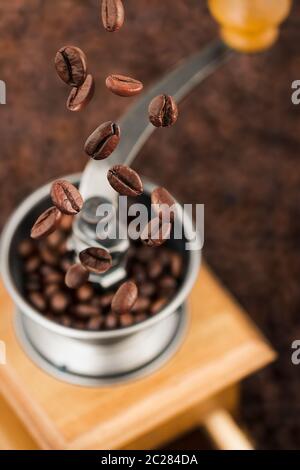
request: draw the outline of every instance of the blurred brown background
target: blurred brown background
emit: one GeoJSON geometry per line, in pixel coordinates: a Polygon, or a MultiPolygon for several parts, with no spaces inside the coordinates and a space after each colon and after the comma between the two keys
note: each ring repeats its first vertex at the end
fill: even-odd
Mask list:
{"type": "MultiPolygon", "coordinates": [[[[207,80],[181,105],[178,123],[172,129],[156,131],[135,163],[135,167],[146,176],[165,186],[182,201],[205,204],[205,256],[209,263],[268,336],[280,354],[276,364],[247,381],[244,386],[242,416],[260,448],[300,448],[299,400],[297,392],[300,388],[300,369],[290,363],[291,342],[300,336],[300,211],[299,198],[300,176],[299,154],[300,146],[300,108],[291,104],[291,81],[300,78],[300,4],[295,1],[292,14],[283,27],[280,40],[272,50],[262,54],[250,56],[238,56],[207,80]]],[[[116,97],[105,90],[104,79],[111,71],[131,75],[143,81],[146,87],[188,55],[202,47],[217,35],[217,27],[209,14],[204,0],[125,0],[126,23],[119,33],[106,33],[99,22],[99,0],[0,0],[0,78],[7,83],[7,105],[0,107],[1,162],[0,167],[1,207],[0,216],[1,227],[14,207],[33,190],[50,179],[81,170],[87,161],[83,151],[83,143],[90,132],[103,121],[118,118],[130,104],[130,100],[116,97]],[[57,49],[68,43],[81,47],[87,53],[89,68],[96,79],[96,95],[88,108],[79,113],[70,113],[65,107],[68,89],[57,77],[52,63],[57,49]]]]}

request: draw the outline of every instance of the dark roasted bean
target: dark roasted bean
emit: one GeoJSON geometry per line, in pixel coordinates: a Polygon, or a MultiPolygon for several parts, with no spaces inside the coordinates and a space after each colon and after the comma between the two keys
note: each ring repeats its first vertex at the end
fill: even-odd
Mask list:
{"type": "Polygon", "coordinates": [[[100,248],[95,247],[91,247],[82,251],[79,255],[80,260],[84,267],[91,272],[96,273],[103,273],[107,271],[111,267],[112,263],[112,259],[110,254],[107,250],[100,248]]]}
{"type": "Polygon", "coordinates": [[[90,319],[87,323],[87,329],[92,331],[96,331],[101,329],[101,325],[102,326],[104,322],[104,318],[100,315],[95,317],[90,318],[90,319]]]}
{"type": "Polygon", "coordinates": [[[137,299],[138,295],[138,290],[136,284],[130,281],[126,281],[118,289],[113,298],[111,306],[114,313],[118,314],[129,313],[137,299]]]}
{"type": "Polygon", "coordinates": [[[55,207],[51,207],[41,214],[36,221],[31,230],[31,238],[36,239],[40,239],[45,237],[52,233],[57,227],[59,223],[61,216],[61,212],[55,207]]]}
{"type": "Polygon", "coordinates": [[[161,274],[163,270],[163,266],[160,261],[158,257],[157,259],[154,258],[148,263],[147,270],[148,275],[151,280],[154,280],[158,278],[161,274]]]}
{"type": "Polygon", "coordinates": [[[108,121],[100,125],[88,138],[85,143],[84,149],[87,154],[92,158],[96,160],[100,160],[105,159],[114,151],[118,144],[120,140],[120,129],[118,125],[110,121],[108,121]]]}
{"type": "Polygon", "coordinates": [[[63,213],[69,215],[76,215],[82,208],[83,204],[83,200],[77,188],[66,180],[57,180],[52,184],[51,191],[51,196],[53,204],[63,213]]]}
{"type": "Polygon", "coordinates": [[[162,308],[166,305],[168,299],[164,297],[162,298],[160,298],[153,303],[150,309],[151,316],[157,314],[160,310],[161,312],[162,308]]]}
{"type": "Polygon", "coordinates": [[[176,121],[178,117],[178,109],[176,104],[172,97],[168,95],[159,95],[154,98],[150,103],[148,111],[149,113],[149,119],[152,124],[156,127],[168,127],[173,125],[176,121]]]}
{"type": "Polygon", "coordinates": [[[132,197],[140,195],[143,191],[143,185],[141,180],[138,174],[133,170],[129,167],[125,165],[116,165],[109,169],[107,177],[110,184],[119,194],[126,196],[132,196],[132,197]]]}
{"type": "Polygon", "coordinates": [[[86,77],[86,72],[87,68],[86,59],[85,55],[82,50],[77,47],[73,46],[67,46],[60,48],[55,57],[55,64],[56,70],[60,78],[66,83],[72,86],[78,87],[83,83],[86,77]]]}
{"type": "Polygon", "coordinates": [[[24,271],[27,273],[31,273],[35,271],[39,268],[41,263],[41,259],[37,256],[32,256],[26,260],[24,267],[24,271]]]}
{"type": "Polygon", "coordinates": [[[28,297],[30,302],[38,311],[43,312],[46,310],[47,305],[46,301],[41,293],[37,292],[31,292],[28,297]]]}
{"type": "Polygon", "coordinates": [[[67,296],[65,292],[56,291],[58,292],[54,292],[52,296],[51,295],[49,300],[52,310],[56,313],[60,313],[65,312],[70,303],[70,299],[68,295],[67,296]]]}
{"type": "Polygon", "coordinates": [[[35,247],[34,243],[30,240],[23,240],[18,246],[18,251],[19,255],[23,258],[26,258],[33,254],[35,251],[35,247]]]}
{"type": "Polygon", "coordinates": [[[70,267],[66,273],[65,278],[65,282],[66,286],[72,289],[76,289],[82,286],[88,280],[89,276],[89,272],[85,267],[80,264],[75,264],[70,267]]]}
{"type": "Polygon", "coordinates": [[[74,112],[79,111],[85,107],[91,100],[93,98],[95,86],[94,85],[94,80],[92,75],[88,74],[83,84],[79,87],[73,87],[71,91],[67,100],[67,107],[69,110],[74,112]]]}
{"type": "Polygon", "coordinates": [[[119,320],[121,328],[122,327],[127,327],[131,326],[134,322],[134,316],[132,314],[128,313],[123,313],[125,314],[120,315],[119,320]]]}
{"type": "Polygon", "coordinates": [[[134,304],[131,311],[133,312],[131,313],[141,312],[145,312],[149,309],[150,305],[150,299],[147,297],[138,297],[138,298],[134,304]]]}
{"type": "Polygon", "coordinates": [[[142,91],[143,87],[143,83],[130,77],[125,76],[117,74],[111,74],[106,79],[106,84],[107,88],[115,94],[119,96],[126,97],[130,97],[138,94],[142,91]]]}
{"type": "Polygon", "coordinates": [[[182,268],[183,270],[182,262],[182,258],[178,253],[174,252],[173,251],[170,255],[170,264],[171,272],[174,277],[178,279],[182,274],[182,268]]]}
{"type": "Polygon", "coordinates": [[[171,224],[162,222],[158,217],[151,220],[143,230],[141,236],[142,242],[151,247],[160,246],[169,238],[171,229],[171,224]]]}
{"type": "Polygon", "coordinates": [[[92,286],[89,284],[85,284],[83,285],[77,289],[76,293],[76,297],[77,297],[79,301],[84,302],[88,301],[88,300],[92,299],[94,292],[92,286]]]}
{"type": "Polygon", "coordinates": [[[106,329],[109,330],[116,328],[118,324],[118,316],[111,312],[107,314],[105,318],[104,323],[106,329]]]}
{"type": "Polygon", "coordinates": [[[154,283],[150,282],[144,282],[146,283],[142,283],[139,287],[139,292],[141,296],[149,297],[153,296],[156,290],[156,287],[154,283]]]}
{"type": "Polygon", "coordinates": [[[47,264],[52,266],[56,266],[57,265],[59,260],[58,261],[57,253],[55,253],[51,250],[49,249],[45,246],[44,246],[40,248],[40,256],[43,262],[47,264]]]}
{"type": "Polygon", "coordinates": [[[151,202],[153,206],[155,211],[159,217],[164,219],[166,221],[173,221],[175,216],[176,210],[176,204],[174,199],[170,193],[163,187],[159,187],[152,191],[151,196],[151,202]]]}
{"type": "Polygon", "coordinates": [[[111,303],[114,296],[114,292],[109,292],[102,295],[99,300],[101,307],[105,308],[109,308],[111,307],[111,303]]]}
{"type": "Polygon", "coordinates": [[[113,32],[119,30],[122,26],[124,22],[124,16],[125,16],[123,4],[121,0],[102,0],[101,11],[102,20],[104,28],[109,32],[113,32]]]}
{"type": "Polygon", "coordinates": [[[100,313],[99,308],[90,304],[84,303],[83,303],[76,305],[74,308],[74,314],[79,317],[82,318],[86,318],[98,316],[100,313]]]}

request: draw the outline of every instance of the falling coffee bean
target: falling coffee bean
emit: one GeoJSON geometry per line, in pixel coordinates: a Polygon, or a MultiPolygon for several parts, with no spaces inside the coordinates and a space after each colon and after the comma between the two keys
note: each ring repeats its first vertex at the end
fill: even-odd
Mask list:
{"type": "Polygon", "coordinates": [[[143,185],[141,180],[138,174],[134,170],[129,167],[125,165],[116,165],[108,170],[107,178],[111,186],[121,195],[134,197],[140,195],[143,191],[143,185]]]}
{"type": "Polygon", "coordinates": [[[108,121],[100,125],[88,138],[85,143],[84,149],[87,154],[92,158],[96,160],[101,160],[106,158],[114,151],[118,144],[120,140],[120,129],[118,125],[110,121],[108,121]]]}
{"type": "Polygon", "coordinates": [[[156,127],[169,127],[173,125],[176,121],[178,117],[178,109],[176,104],[174,100],[171,96],[167,95],[159,95],[152,99],[148,109],[150,122],[156,127]]]}
{"type": "Polygon", "coordinates": [[[85,81],[87,68],[86,57],[82,50],[77,47],[73,46],[67,46],[60,48],[55,57],[55,64],[56,70],[59,76],[63,81],[69,85],[73,86],[78,87],[85,81]]]}
{"type": "Polygon", "coordinates": [[[140,237],[142,242],[147,245],[151,247],[156,247],[161,245],[170,237],[171,225],[170,223],[165,223],[161,221],[159,217],[156,217],[149,222],[143,230],[140,237]]]}
{"type": "Polygon", "coordinates": [[[115,94],[119,96],[126,97],[130,97],[138,94],[142,91],[143,87],[143,83],[130,77],[125,76],[117,74],[111,74],[106,79],[106,84],[107,88],[115,94]]]}
{"type": "Polygon", "coordinates": [[[66,180],[57,180],[52,184],[51,191],[51,196],[53,204],[63,213],[69,215],[74,215],[78,213],[81,209],[83,205],[83,200],[77,188],[66,180]]]}
{"type": "Polygon", "coordinates": [[[36,239],[41,239],[47,236],[53,232],[57,227],[59,223],[61,216],[61,212],[55,207],[51,207],[41,214],[36,221],[31,230],[31,238],[36,239]]]}
{"type": "Polygon", "coordinates": [[[76,289],[82,286],[87,281],[89,277],[89,273],[87,269],[83,266],[80,264],[73,264],[68,270],[65,277],[65,282],[66,286],[72,289],[76,289]]]}
{"type": "Polygon", "coordinates": [[[83,84],[79,87],[73,87],[71,91],[67,100],[67,108],[71,111],[75,111],[73,112],[79,111],[85,107],[91,100],[94,94],[94,80],[91,74],[88,74],[83,84]]]}
{"type": "Polygon", "coordinates": [[[138,295],[138,291],[137,287],[135,283],[131,281],[126,281],[119,287],[113,298],[111,306],[114,313],[119,314],[124,314],[130,312],[137,299],[138,295]]]}
{"type": "Polygon", "coordinates": [[[124,22],[124,16],[125,16],[123,4],[121,0],[102,0],[101,13],[103,25],[107,31],[112,32],[119,30],[122,26],[124,22]]]}
{"type": "Polygon", "coordinates": [[[173,221],[175,216],[176,204],[174,199],[170,193],[163,187],[159,187],[152,191],[151,196],[151,202],[156,212],[159,217],[165,220],[173,221]]]}
{"type": "Polygon", "coordinates": [[[102,248],[95,247],[91,247],[82,251],[79,256],[80,261],[85,268],[91,272],[96,273],[103,273],[107,271],[111,267],[112,263],[112,259],[110,253],[106,250],[102,248]]]}

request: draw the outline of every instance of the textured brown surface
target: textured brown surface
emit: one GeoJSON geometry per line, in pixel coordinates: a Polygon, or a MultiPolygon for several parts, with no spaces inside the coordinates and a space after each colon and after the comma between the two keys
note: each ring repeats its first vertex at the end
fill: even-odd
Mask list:
{"type": "MultiPolygon", "coordinates": [[[[238,56],[220,70],[181,105],[178,122],[173,128],[158,130],[146,146],[135,165],[140,172],[164,185],[182,201],[205,203],[205,255],[210,264],[268,335],[280,354],[277,364],[247,382],[244,394],[244,415],[260,446],[277,448],[300,447],[299,402],[296,390],[300,388],[299,369],[290,362],[290,342],[300,336],[300,250],[299,159],[300,137],[300,107],[292,106],[290,98],[292,81],[300,78],[299,40],[300,36],[300,5],[295,1],[295,6],[290,18],[283,28],[280,42],[269,52],[255,56],[238,56]]],[[[7,83],[7,105],[0,108],[1,162],[0,168],[1,204],[0,221],[2,225],[16,204],[30,192],[49,179],[82,169],[86,162],[82,144],[91,131],[103,121],[117,118],[131,101],[114,96],[105,89],[104,80],[109,73],[121,73],[141,79],[146,87],[186,56],[204,45],[216,35],[216,27],[201,0],[152,0],[126,1],[126,23],[118,33],[112,34],[104,31],[99,21],[99,1],[92,0],[2,0],[0,7],[0,78],[7,83]],[[56,50],[67,43],[79,46],[87,53],[89,68],[96,78],[96,94],[91,104],[81,113],[71,113],[64,108],[69,89],[55,76],[53,60],[56,50]]]]}

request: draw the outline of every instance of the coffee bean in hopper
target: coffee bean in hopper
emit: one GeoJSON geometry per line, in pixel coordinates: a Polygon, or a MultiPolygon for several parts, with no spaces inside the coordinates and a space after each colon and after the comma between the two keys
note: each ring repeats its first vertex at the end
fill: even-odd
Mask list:
{"type": "Polygon", "coordinates": [[[98,274],[106,272],[112,265],[112,259],[110,253],[106,250],[102,248],[94,247],[90,247],[80,252],[79,257],[80,261],[85,268],[89,271],[98,274]]]}
{"type": "Polygon", "coordinates": [[[111,186],[121,195],[134,197],[140,195],[143,191],[143,185],[141,180],[138,174],[134,170],[129,167],[125,165],[116,165],[108,170],[107,178],[111,186]]]}
{"type": "Polygon", "coordinates": [[[67,84],[76,87],[78,87],[82,85],[86,78],[87,68],[87,64],[86,57],[84,53],[80,48],[73,46],[63,46],[57,53],[55,57],[55,65],[57,73],[62,80],[67,84]]]}
{"type": "Polygon", "coordinates": [[[85,107],[91,100],[94,94],[94,90],[95,88],[93,76],[89,73],[81,86],[77,87],[73,87],[71,91],[67,100],[67,108],[71,111],[75,111],[73,112],[79,111],[85,107]]]}
{"type": "Polygon", "coordinates": [[[174,100],[171,96],[162,94],[157,96],[150,102],[148,110],[150,122],[156,127],[169,127],[173,125],[176,121],[178,117],[178,109],[176,104],[174,100]]]}
{"type": "Polygon", "coordinates": [[[57,180],[52,184],[51,191],[51,198],[54,205],[63,213],[69,215],[76,215],[82,208],[83,204],[83,200],[77,188],[66,180],[57,180]]]}
{"type": "Polygon", "coordinates": [[[57,227],[59,223],[61,216],[61,212],[55,207],[51,207],[41,214],[36,221],[31,230],[31,238],[36,239],[41,239],[47,236],[53,232],[57,227]]]}
{"type": "Polygon", "coordinates": [[[101,11],[102,21],[104,27],[107,31],[112,32],[119,30],[122,26],[124,22],[125,13],[123,4],[121,0],[102,0],[101,11]]]}
{"type": "Polygon", "coordinates": [[[72,289],[76,289],[81,287],[88,280],[89,276],[89,272],[85,267],[80,264],[73,264],[68,270],[65,277],[65,282],[66,286],[72,289]]]}
{"type": "Polygon", "coordinates": [[[119,96],[126,97],[130,97],[139,94],[143,88],[143,84],[139,81],[130,77],[125,76],[117,74],[111,74],[106,79],[106,84],[107,88],[115,94],[119,96]]]}
{"type": "Polygon", "coordinates": [[[118,144],[120,140],[120,129],[118,125],[110,121],[108,121],[100,125],[88,138],[85,143],[84,149],[87,154],[92,158],[96,160],[101,160],[107,158],[114,151],[118,144]]]}
{"type": "Polygon", "coordinates": [[[135,283],[131,281],[126,281],[119,287],[113,298],[111,306],[113,312],[119,315],[128,313],[130,312],[138,297],[138,289],[135,283]]]}

